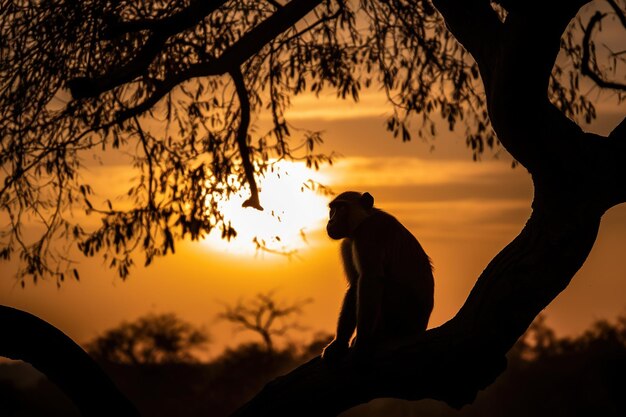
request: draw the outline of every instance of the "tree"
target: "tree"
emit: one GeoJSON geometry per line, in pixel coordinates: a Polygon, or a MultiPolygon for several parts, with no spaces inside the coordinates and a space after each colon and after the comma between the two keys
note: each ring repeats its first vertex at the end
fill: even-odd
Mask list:
{"type": "MultiPolygon", "coordinates": [[[[83,1],[48,0],[22,2],[3,0],[0,39],[0,161],[1,167],[0,210],[7,225],[0,236],[0,258],[20,257],[22,265],[18,278],[53,276],[60,284],[67,275],[77,274],[66,248],[55,242],[65,239],[89,257],[103,252],[109,265],[124,279],[135,261],[134,253],[143,252],[145,265],[155,257],[173,252],[177,238],[197,239],[215,230],[227,239],[236,234],[218,203],[244,187],[251,194],[246,206],[262,208],[255,179],[276,166],[277,159],[304,160],[314,168],[334,157],[317,153],[316,147],[322,140],[320,132],[300,131],[284,118],[292,96],[309,92],[335,91],[338,97],[356,100],[364,88],[384,89],[392,111],[386,125],[393,135],[407,141],[416,135],[434,139],[438,120],[443,119],[451,130],[464,125],[467,143],[476,159],[486,147],[499,146],[491,128],[477,66],[455,41],[428,0],[361,1],[302,0],[288,1],[167,0],[83,1]],[[91,185],[83,181],[80,174],[87,154],[113,153],[117,148],[129,152],[137,175],[121,203],[116,198],[99,202],[91,185]],[[259,114],[268,114],[273,123],[270,131],[255,133],[250,129],[259,114]],[[83,211],[100,220],[100,227],[91,230],[75,218],[74,211],[83,211]]],[[[594,42],[601,24],[614,15],[623,18],[623,1],[607,0],[613,12],[602,11],[586,24],[582,22],[569,27],[563,50],[569,60],[558,65],[550,76],[549,95],[557,107],[568,116],[592,120],[596,108],[577,88],[579,73],[589,74],[597,85],[619,91],[622,100],[624,86],[608,78],[625,57],[619,51],[597,60],[594,42]],[[582,31],[585,35],[582,49],[577,43],[582,31]]]]}
{"type": "MultiPolygon", "coordinates": [[[[387,125],[392,133],[408,141],[410,117],[419,120],[418,134],[427,134],[437,113],[454,128],[460,120],[466,123],[468,143],[477,154],[496,143],[489,122],[501,145],[532,175],[535,188],[533,212],[522,233],[489,263],[457,315],[445,324],[398,345],[380,347],[367,365],[348,361],[331,370],[317,358],[270,384],[235,415],[334,415],[347,408],[380,396],[414,399],[435,398],[457,407],[469,402],[507,366],[504,356],[538,313],[566,287],[591,250],[603,212],[626,200],[626,124],[624,120],[606,137],[584,132],[574,119],[593,119],[595,107],[579,92],[579,74],[587,75],[596,87],[611,88],[621,101],[626,87],[619,79],[624,51],[609,52],[604,61],[594,40],[603,21],[626,27],[624,0],[595,1],[598,12],[569,24],[590,0],[498,0],[493,7],[488,0],[434,0],[443,20],[427,1],[361,2],[294,0],[284,4],[275,1],[101,2],[39,2],[26,7],[9,4],[2,28],[2,60],[2,160],[5,176],[0,202],[11,223],[1,255],[7,257],[20,247],[26,274],[63,273],[46,263],[49,238],[60,232],[79,240],[80,250],[89,255],[108,249],[121,276],[126,276],[133,247],[143,248],[147,261],[174,249],[174,237],[197,237],[218,227],[226,238],[234,233],[218,208],[214,195],[229,195],[246,182],[251,196],[246,204],[261,208],[254,177],[271,167],[270,157],[297,158],[284,112],[291,94],[333,88],[340,96],[357,98],[360,90],[370,85],[384,88],[394,109],[387,125]],[[80,150],[138,145],[135,163],[144,174],[130,192],[136,203],[131,210],[103,208],[90,201],[90,188],[77,179],[80,150]],[[102,216],[102,227],[90,234],[71,222],[62,210],[69,204],[78,204],[102,216]],[[21,240],[21,221],[29,214],[43,217],[46,232],[32,244],[21,240]],[[253,137],[248,134],[252,112],[266,107],[275,122],[269,134],[253,137]],[[178,129],[178,136],[158,137],[142,124],[151,118],[178,129]],[[554,65],[559,51],[563,51],[571,66],[554,65]],[[65,93],[66,86],[72,94],[61,107],[55,101],[65,93]]],[[[304,158],[313,166],[329,159],[312,151],[320,136],[313,132],[304,135],[304,158]]]]}
{"type": "Polygon", "coordinates": [[[252,331],[260,335],[262,339],[268,354],[274,353],[274,338],[277,336],[284,336],[288,330],[301,330],[304,328],[294,321],[287,321],[287,317],[302,313],[302,307],[313,300],[307,299],[289,304],[281,303],[275,300],[274,292],[272,292],[258,294],[252,300],[240,301],[233,306],[226,305],[223,312],[218,315],[218,318],[225,320],[234,324],[237,330],[247,330],[252,331]]]}
{"type": "Polygon", "coordinates": [[[196,362],[195,351],[204,349],[209,341],[209,337],[204,330],[197,328],[191,324],[182,320],[172,313],[149,314],[129,323],[125,322],[96,338],[88,344],[87,351],[94,357],[101,360],[118,363],[138,365],[196,362]]]}

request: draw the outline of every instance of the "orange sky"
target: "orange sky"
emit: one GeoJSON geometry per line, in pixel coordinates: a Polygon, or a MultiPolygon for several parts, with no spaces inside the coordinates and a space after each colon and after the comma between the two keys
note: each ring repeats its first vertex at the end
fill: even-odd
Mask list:
{"type": "MultiPolygon", "coordinates": [[[[351,189],[372,192],[379,207],[392,213],[414,233],[434,262],[436,288],[431,327],[441,324],[454,315],[463,302],[481,271],[498,251],[517,235],[529,215],[532,191],[529,175],[523,168],[511,169],[509,157],[502,151],[499,156],[485,155],[482,162],[474,163],[460,133],[441,132],[434,143],[414,142],[404,144],[392,139],[384,128],[386,108],[379,94],[366,92],[358,105],[342,102],[331,96],[316,100],[312,97],[297,98],[291,113],[291,121],[299,126],[325,131],[326,150],[334,150],[344,155],[334,167],[325,167],[318,175],[336,191],[351,189]]],[[[59,290],[52,281],[27,286],[24,290],[11,279],[14,264],[0,263],[0,303],[29,311],[51,322],[79,342],[87,341],[106,329],[149,312],[175,312],[182,318],[206,327],[213,336],[212,355],[253,335],[233,335],[231,325],[214,321],[222,302],[232,303],[269,290],[276,290],[277,298],[291,301],[313,297],[314,302],[306,307],[302,322],[310,330],[290,334],[291,341],[308,341],[316,331],[333,332],[337,313],[345,285],[338,255],[338,244],[327,238],[321,230],[325,200],[299,201],[304,196],[292,187],[278,195],[312,212],[305,224],[308,244],[299,244],[297,256],[289,258],[250,250],[242,254],[235,247],[185,242],[178,244],[176,254],[156,261],[148,268],[137,267],[124,283],[99,258],[87,260],[81,264],[81,283],[67,282],[59,290]]],[[[618,207],[605,216],[599,237],[589,259],[568,288],[546,311],[548,322],[562,334],[578,333],[598,318],[611,318],[626,311],[626,264],[622,259],[626,238],[626,207],[618,207]]],[[[94,188],[116,184],[127,187],[128,168],[118,165],[92,168],[84,175],[93,179],[94,188]]],[[[624,115],[624,108],[599,102],[599,119],[589,129],[606,135],[624,115]]],[[[263,196],[270,206],[275,196],[263,196]]]]}

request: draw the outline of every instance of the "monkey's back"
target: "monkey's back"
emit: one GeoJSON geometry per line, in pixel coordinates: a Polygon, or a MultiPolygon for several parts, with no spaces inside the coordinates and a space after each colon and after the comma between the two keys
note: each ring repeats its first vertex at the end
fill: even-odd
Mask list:
{"type": "Polygon", "coordinates": [[[433,307],[434,281],[430,259],[418,241],[396,218],[381,210],[377,211],[361,223],[353,237],[357,241],[365,239],[377,248],[377,252],[382,256],[383,268],[383,276],[379,278],[384,281],[382,303],[381,309],[383,314],[380,332],[380,337],[401,337],[425,330],[433,307]]]}

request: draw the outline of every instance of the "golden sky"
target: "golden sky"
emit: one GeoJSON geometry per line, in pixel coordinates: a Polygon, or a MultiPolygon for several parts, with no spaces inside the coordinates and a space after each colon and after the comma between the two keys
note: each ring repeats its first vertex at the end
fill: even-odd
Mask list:
{"type": "MultiPolygon", "coordinates": [[[[149,312],[174,312],[184,319],[207,328],[215,339],[209,351],[213,355],[255,335],[233,334],[231,325],[214,320],[222,304],[249,298],[260,292],[275,290],[277,298],[290,302],[312,297],[314,302],[306,306],[301,321],[310,330],[289,335],[291,341],[308,341],[316,331],[333,332],[340,302],[345,286],[338,254],[338,243],[327,238],[322,230],[327,201],[322,197],[299,191],[299,181],[306,176],[301,166],[287,167],[288,174],[278,186],[270,177],[265,183],[262,198],[267,211],[284,211],[282,225],[271,225],[271,220],[247,209],[231,216],[240,222],[241,240],[230,245],[212,241],[178,243],[176,254],[157,260],[148,268],[136,267],[124,283],[97,258],[85,260],[81,265],[81,282],[66,282],[59,290],[53,281],[45,281],[22,289],[11,277],[15,264],[0,263],[0,303],[29,311],[49,321],[79,342],[86,342],[106,329],[149,312]],[[249,240],[255,234],[264,234],[270,241],[278,226],[282,242],[298,250],[294,256],[288,257],[255,251],[249,240]],[[300,229],[305,229],[306,243],[300,238],[300,229]]],[[[473,163],[462,134],[443,131],[434,142],[400,143],[384,130],[387,108],[380,93],[365,93],[359,104],[347,103],[330,96],[296,98],[290,116],[293,123],[302,127],[325,131],[325,150],[333,150],[343,155],[336,165],[309,174],[340,192],[348,189],[372,192],[377,206],[393,214],[414,233],[435,263],[435,305],[430,326],[437,326],[452,317],[460,307],[480,273],[497,252],[516,236],[529,216],[532,190],[529,174],[522,168],[511,169],[511,161],[504,151],[484,156],[481,162],[473,163]]],[[[576,334],[598,318],[610,318],[626,311],[626,263],[622,260],[626,237],[626,207],[617,207],[605,216],[598,240],[587,262],[568,287],[546,310],[548,321],[560,334],[576,334]]],[[[97,189],[117,184],[123,190],[130,175],[125,165],[92,166],[85,174],[97,189]]],[[[602,102],[598,104],[599,119],[588,129],[606,135],[624,116],[624,109],[602,102]]]]}

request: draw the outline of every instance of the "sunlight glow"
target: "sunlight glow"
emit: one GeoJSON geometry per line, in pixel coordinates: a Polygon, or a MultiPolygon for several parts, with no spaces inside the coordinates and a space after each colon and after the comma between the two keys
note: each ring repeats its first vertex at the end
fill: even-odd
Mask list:
{"type": "Polygon", "coordinates": [[[218,251],[241,255],[252,255],[262,253],[275,253],[291,255],[306,248],[308,244],[307,239],[310,233],[320,230],[324,225],[327,217],[329,197],[306,187],[309,180],[328,185],[328,177],[320,172],[307,168],[304,163],[296,162],[278,161],[273,172],[267,172],[264,177],[258,179],[260,198],[264,211],[259,211],[252,208],[243,208],[242,204],[250,195],[246,188],[236,196],[220,204],[222,210],[237,232],[237,236],[229,241],[223,240],[218,233],[212,233],[203,241],[207,246],[218,251]],[[260,245],[266,250],[259,250],[260,245]]]}

